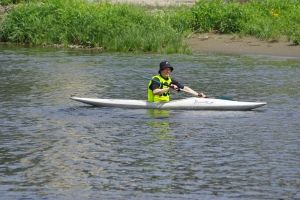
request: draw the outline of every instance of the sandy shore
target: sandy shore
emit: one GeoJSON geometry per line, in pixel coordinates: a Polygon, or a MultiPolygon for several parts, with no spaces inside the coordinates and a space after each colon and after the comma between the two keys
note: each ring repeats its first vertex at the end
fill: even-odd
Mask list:
{"type": "Polygon", "coordinates": [[[266,55],[280,56],[295,57],[300,57],[300,45],[295,46],[292,42],[288,42],[284,40],[277,42],[269,42],[250,37],[240,38],[242,37],[231,35],[222,35],[207,33],[205,34],[196,34],[191,37],[188,41],[189,46],[196,52],[211,53],[218,53],[239,54],[243,54],[266,55]]]}

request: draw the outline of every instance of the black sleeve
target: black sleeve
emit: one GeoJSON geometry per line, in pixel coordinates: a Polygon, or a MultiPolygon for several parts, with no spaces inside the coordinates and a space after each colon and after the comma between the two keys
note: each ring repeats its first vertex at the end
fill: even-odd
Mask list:
{"type": "MultiPolygon", "coordinates": [[[[160,84],[154,81],[152,81],[152,83],[149,87],[152,91],[158,88],[159,88],[160,84]]],[[[156,78],[155,78],[154,79],[158,81],[160,80],[156,78]]]]}
{"type": "Polygon", "coordinates": [[[183,87],[185,86],[181,84],[177,81],[173,79],[172,80],[171,84],[177,85],[177,87],[179,87],[181,89],[185,88],[183,87]]]}

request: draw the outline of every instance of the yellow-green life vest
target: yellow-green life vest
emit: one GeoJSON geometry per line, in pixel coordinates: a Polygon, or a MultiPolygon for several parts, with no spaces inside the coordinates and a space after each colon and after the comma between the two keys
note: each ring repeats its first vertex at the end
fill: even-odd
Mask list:
{"type": "MultiPolygon", "coordinates": [[[[148,101],[151,102],[169,102],[170,100],[170,91],[168,91],[160,95],[154,95],[152,90],[150,88],[151,83],[152,85],[152,80],[150,80],[148,86],[148,101]]],[[[168,80],[165,79],[159,75],[156,75],[152,77],[152,79],[157,78],[161,83],[165,83],[170,85],[172,81],[170,77],[168,77],[168,80]]],[[[162,89],[167,88],[169,87],[161,84],[160,83],[159,89],[162,89]]]]}

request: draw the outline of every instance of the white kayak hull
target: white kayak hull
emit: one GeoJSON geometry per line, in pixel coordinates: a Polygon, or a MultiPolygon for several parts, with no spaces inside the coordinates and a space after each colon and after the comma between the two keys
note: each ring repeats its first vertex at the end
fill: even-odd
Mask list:
{"type": "Polygon", "coordinates": [[[202,98],[193,97],[184,99],[171,101],[166,103],[157,103],[149,102],[145,100],[138,100],[116,99],[106,99],[88,98],[74,97],[74,96],[70,99],[77,101],[94,106],[103,107],[127,108],[130,109],[153,109],[176,110],[225,110],[236,111],[251,110],[263,106],[267,104],[266,102],[246,102],[227,100],[222,99],[202,98]]]}

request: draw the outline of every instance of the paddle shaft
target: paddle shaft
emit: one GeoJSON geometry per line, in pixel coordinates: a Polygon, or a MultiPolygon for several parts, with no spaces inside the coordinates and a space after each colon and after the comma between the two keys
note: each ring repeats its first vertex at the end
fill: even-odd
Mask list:
{"type": "MultiPolygon", "coordinates": [[[[148,79],[160,84],[167,86],[174,89],[174,86],[170,85],[166,83],[163,83],[155,79],[150,78],[143,76],[141,77],[147,79],[148,79]]],[[[178,88],[178,92],[181,91],[185,91],[183,92],[189,93],[195,96],[200,96],[201,98],[201,94],[199,94],[195,92],[189,91],[184,89],[178,88]]]]}

